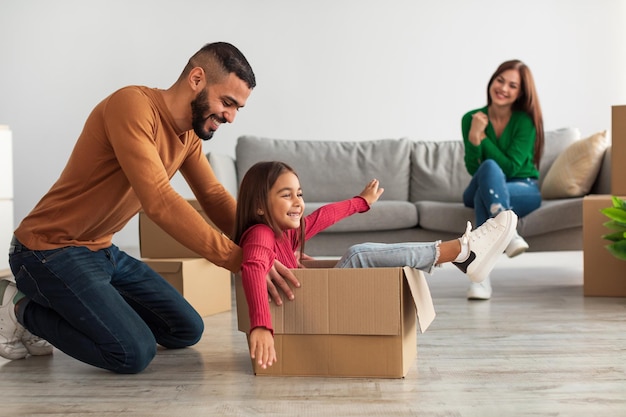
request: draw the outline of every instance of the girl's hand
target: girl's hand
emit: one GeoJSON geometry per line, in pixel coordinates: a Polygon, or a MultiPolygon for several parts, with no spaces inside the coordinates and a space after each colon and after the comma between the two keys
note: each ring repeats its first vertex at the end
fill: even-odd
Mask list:
{"type": "Polygon", "coordinates": [[[299,251],[295,251],[294,254],[295,255],[297,260],[298,268],[307,268],[299,261],[304,260],[315,260],[315,258],[305,254],[298,250],[299,251]]]}
{"type": "Polygon", "coordinates": [[[478,146],[486,136],[484,132],[489,122],[487,114],[479,111],[472,115],[472,121],[469,134],[469,140],[473,145],[478,146]]]}
{"type": "Polygon", "coordinates": [[[274,347],[274,339],[272,333],[267,329],[263,327],[257,327],[252,330],[250,334],[250,354],[252,359],[256,359],[258,364],[264,369],[270,366],[277,361],[275,348],[274,347]]]}
{"type": "Polygon", "coordinates": [[[379,188],[379,182],[377,179],[373,179],[368,183],[364,189],[360,194],[360,197],[364,198],[370,206],[377,201],[384,191],[384,188],[379,188]]]}

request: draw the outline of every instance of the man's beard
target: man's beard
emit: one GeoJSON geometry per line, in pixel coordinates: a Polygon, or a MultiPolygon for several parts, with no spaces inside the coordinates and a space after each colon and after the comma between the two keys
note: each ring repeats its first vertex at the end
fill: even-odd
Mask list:
{"type": "MultiPolygon", "coordinates": [[[[204,127],[209,117],[203,116],[207,114],[211,115],[210,111],[210,107],[208,103],[208,93],[206,89],[203,89],[191,103],[192,115],[192,127],[197,136],[206,141],[210,140],[212,138],[215,131],[204,127]]],[[[221,119],[220,122],[224,122],[221,119]]]]}

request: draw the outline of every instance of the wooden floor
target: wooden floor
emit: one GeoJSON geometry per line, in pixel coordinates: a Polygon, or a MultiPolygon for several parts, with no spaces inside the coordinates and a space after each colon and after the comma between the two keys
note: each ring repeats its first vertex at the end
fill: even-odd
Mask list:
{"type": "Polygon", "coordinates": [[[366,379],[256,377],[252,374],[244,334],[237,332],[234,311],[206,318],[206,329],[203,339],[193,348],[177,351],[161,350],[147,370],[138,375],[118,375],[96,369],[73,360],[56,349],[52,357],[0,362],[0,416],[286,416],[602,416],[626,416],[626,298],[585,298],[582,294],[582,252],[556,252],[552,253],[528,253],[515,259],[501,258],[493,275],[494,295],[491,301],[470,302],[465,299],[467,284],[462,274],[453,267],[440,268],[428,278],[438,315],[427,333],[418,336],[418,358],[404,380],[366,379]]]}

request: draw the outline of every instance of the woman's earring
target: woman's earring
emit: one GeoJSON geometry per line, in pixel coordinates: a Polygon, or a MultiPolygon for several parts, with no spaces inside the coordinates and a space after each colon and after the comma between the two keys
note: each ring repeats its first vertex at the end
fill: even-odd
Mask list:
{"type": "Polygon", "coordinates": [[[257,213],[259,216],[263,216],[264,214],[263,210],[259,209],[258,208],[257,213]]]}

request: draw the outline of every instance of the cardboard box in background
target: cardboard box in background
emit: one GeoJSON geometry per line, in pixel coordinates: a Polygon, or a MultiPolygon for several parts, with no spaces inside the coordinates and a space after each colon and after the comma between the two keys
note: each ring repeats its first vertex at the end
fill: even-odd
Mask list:
{"type": "MultiPolygon", "coordinates": [[[[278,361],[266,370],[251,361],[254,373],[260,375],[346,377],[399,378],[405,376],[417,355],[417,330],[425,331],[436,316],[427,283],[422,272],[407,267],[400,268],[350,269],[331,268],[323,261],[312,261],[306,269],[293,270],[303,286],[295,290],[295,300],[284,302],[282,306],[270,303],[278,361]]],[[[248,335],[250,325],[247,304],[240,275],[235,276],[238,323],[238,329],[248,335]]]]}
{"type": "Polygon", "coordinates": [[[232,305],[231,294],[231,275],[230,271],[217,266],[203,258],[189,258],[185,259],[143,259],[148,265],[177,289],[202,317],[231,310],[232,305]]]}
{"type": "Polygon", "coordinates": [[[600,238],[612,231],[603,225],[610,220],[599,210],[613,206],[610,195],[590,195],[583,198],[583,257],[584,279],[584,296],[626,297],[626,261],[614,257],[605,247],[612,242],[600,238]]]}
{"type": "Polygon", "coordinates": [[[626,105],[612,106],[612,130],[611,135],[612,139],[611,160],[611,195],[626,195],[626,105]]]}
{"type": "MultiPolygon", "coordinates": [[[[155,223],[142,211],[139,214],[140,256],[144,258],[201,258],[201,256],[187,248],[168,234],[155,223]]],[[[202,216],[211,226],[219,230],[208,218],[196,200],[187,200],[202,216]]]]}

